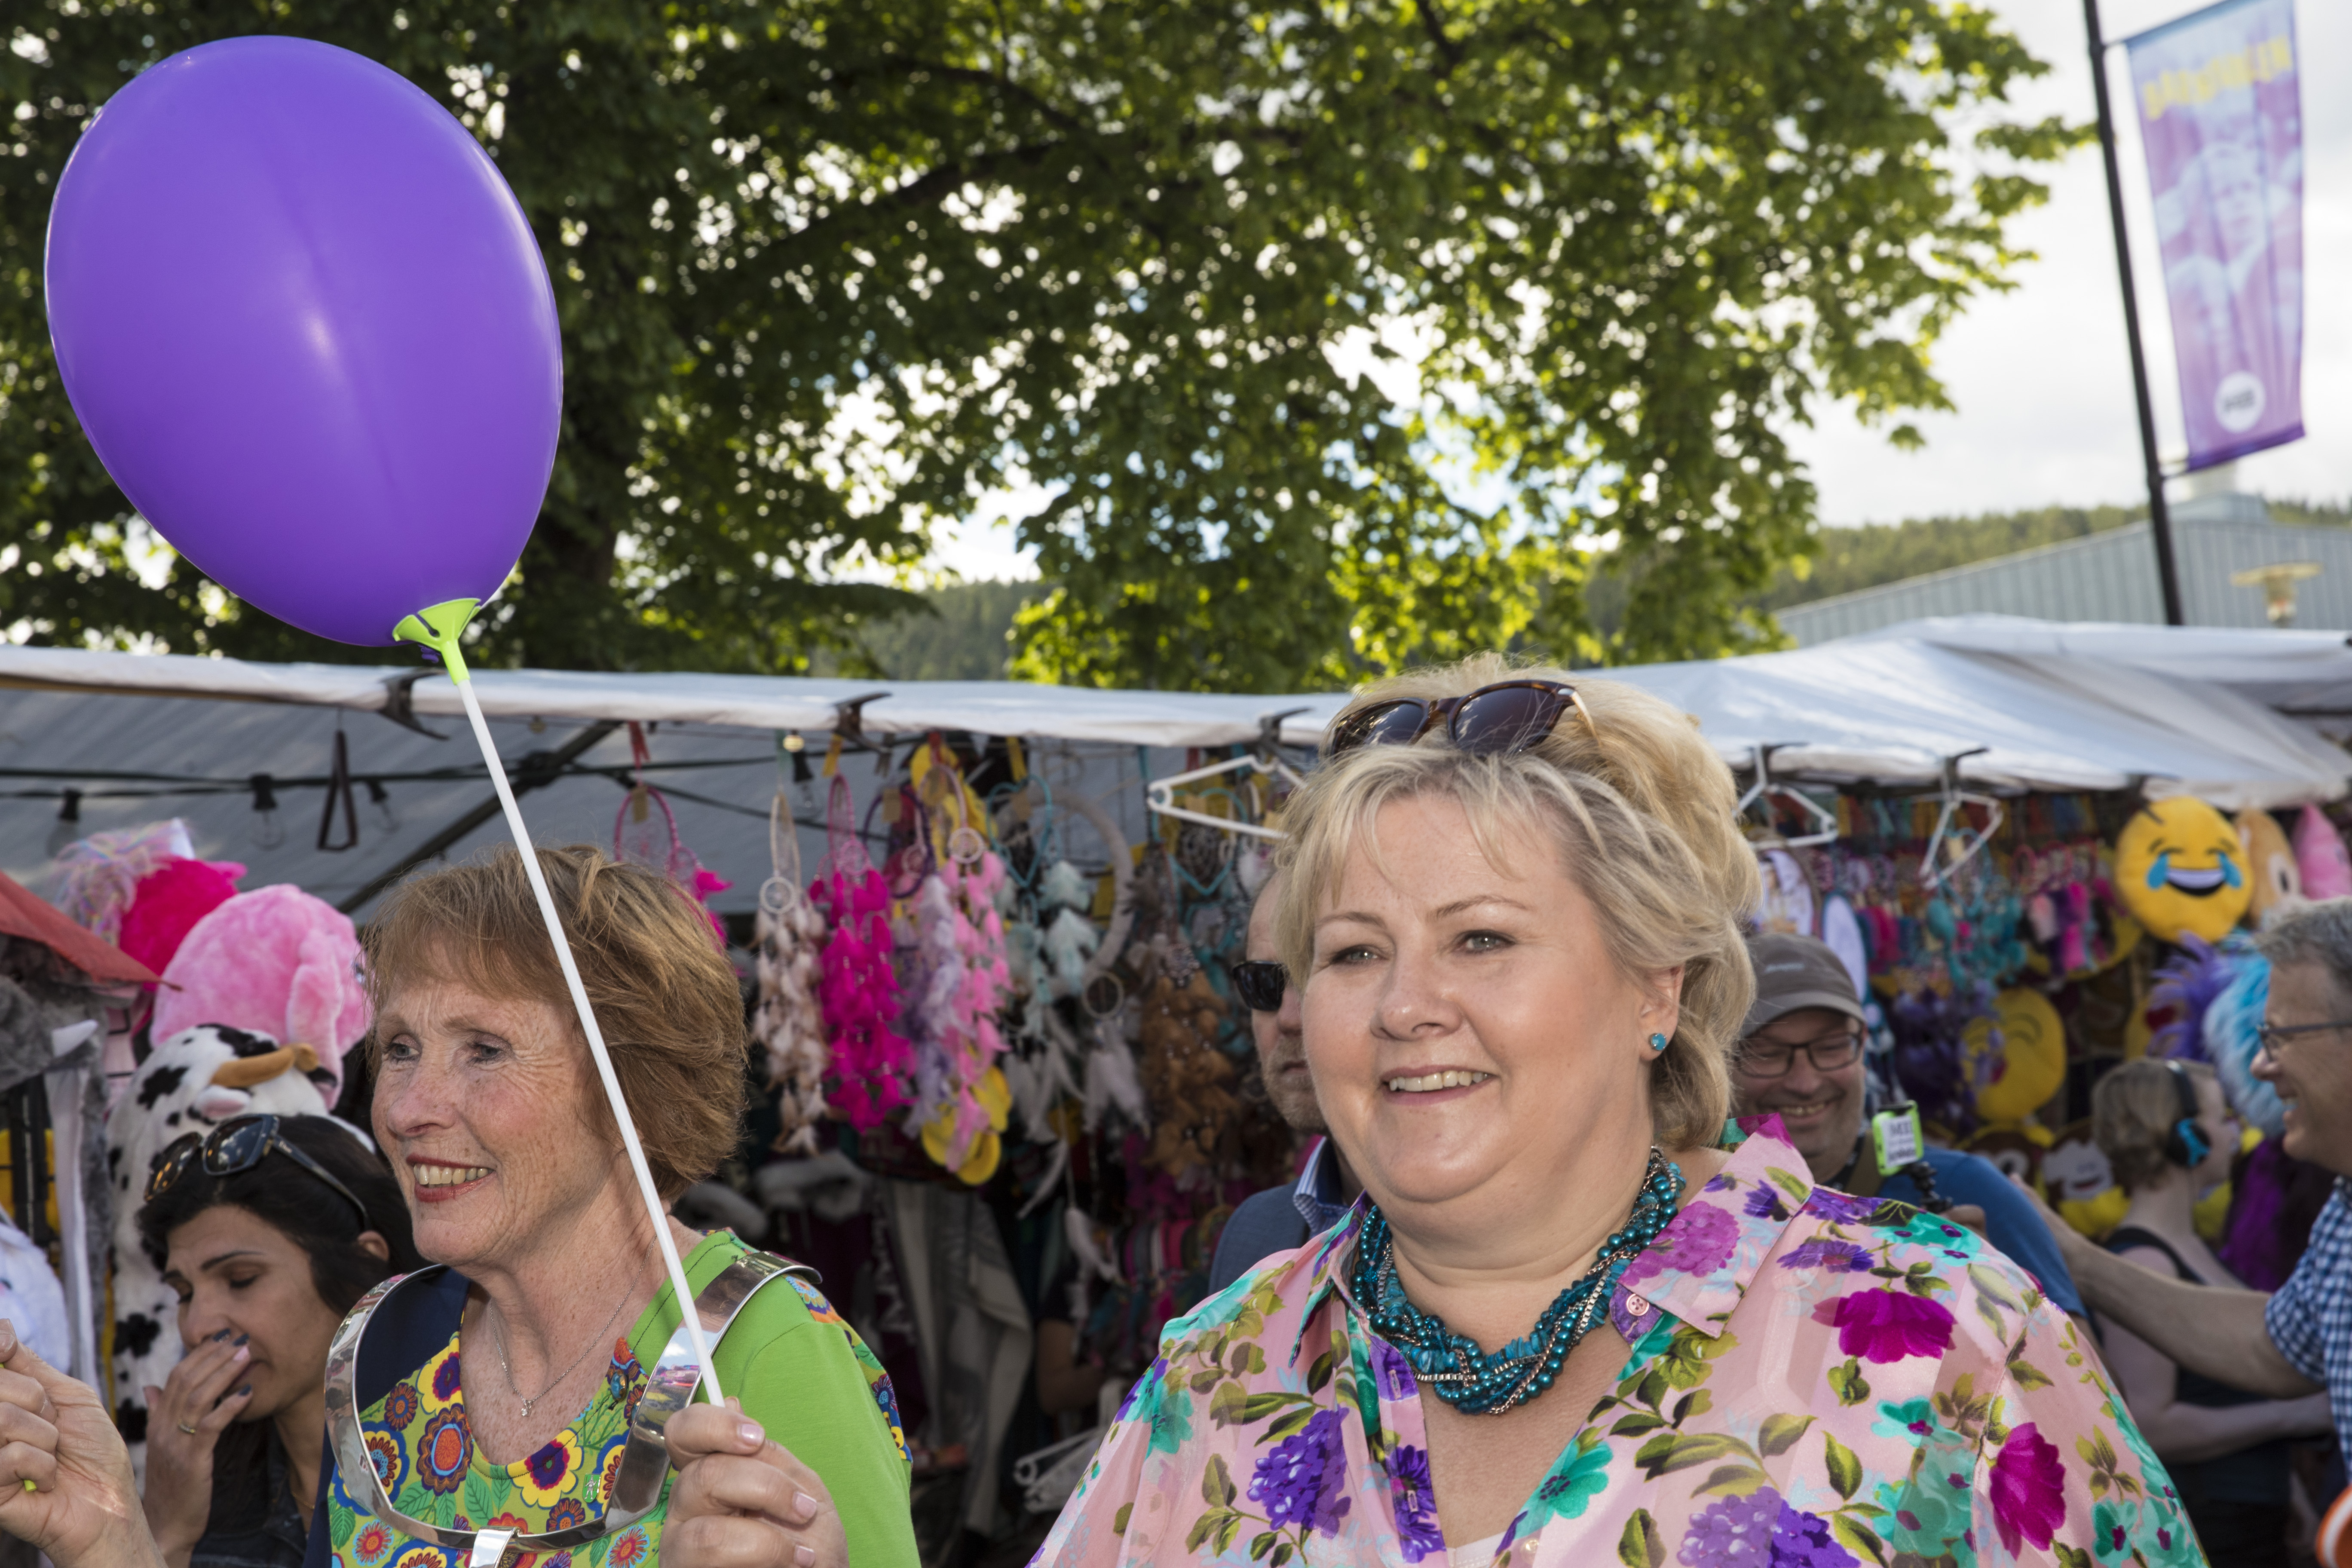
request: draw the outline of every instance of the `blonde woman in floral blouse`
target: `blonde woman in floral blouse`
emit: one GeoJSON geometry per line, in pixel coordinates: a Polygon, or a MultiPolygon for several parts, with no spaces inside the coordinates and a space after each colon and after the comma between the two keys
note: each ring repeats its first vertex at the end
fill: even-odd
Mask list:
{"type": "Polygon", "coordinates": [[[1481,659],[1368,691],[1334,722],[1326,766],[1287,807],[1280,944],[1305,1001],[1305,1047],[1325,1117],[1367,1194],[1349,1218],[1173,1322],[1037,1561],[1056,1566],[1199,1563],[1825,1568],[1900,1564],[2202,1563],[2167,1478],[2115,1395],[2095,1353],[2023,1272],[1966,1230],[1910,1209],[1818,1188],[1773,1120],[1726,1139],[1727,1058],[1752,988],[1738,927],[1759,888],[1727,771],[1683,715],[1633,689],[1481,659]]]}

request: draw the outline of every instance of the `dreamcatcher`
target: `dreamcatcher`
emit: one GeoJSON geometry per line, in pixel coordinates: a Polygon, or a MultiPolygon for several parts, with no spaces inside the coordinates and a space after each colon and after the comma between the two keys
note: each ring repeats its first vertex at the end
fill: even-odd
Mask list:
{"type": "Polygon", "coordinates": [[[649,747],[642,725],[633,721],[627,725],[632,754],[632,784],[615,817],[613,858],[658,871],[700,906],[723,946],[727,938],[722,921],[707,907],[710,897],[733,884],[706,868],[680,837],[672,809],[664,793],[643,781],[643,770],[650,760],[649,747]]]}
{"type": "Polygon", "coordinates": [[[781,786],[772,803],[770,824],[772,875],[761,886],[756,928],[755,974],[759,991],[751,1032],[766,1052],[769,1087],[774,1092],[782,1129],[772,1147],[790,1155],[813,1155],[818,1152],[818,1124],[824,1115],[824,1077],[829,1062],[824,1018],[818,998],[820,964],[826,936],[825,921],[801,886],[801,856],[790,804],[781,786]]]}
{"type": "Polygon", "coordinates": [[[916,837],[929,840],[935,868],[920,879],[911,903],[917,935],[912,1034],[917,1052],[918,1102],[915,1116],[926,1153],[970,1184],[984,1183],[995,1171],[1012,1097],[997,1059],[1003,1050],[995,1016],[1012,990],[1003,929],[994,900],[1006,878],[1003,863],[988,844],[984,815],[936,734],[911,759],[911,782],[920,820],[916,837]]]}
{"type": "Polygon", "coordinates": [[[896,1026],[902,1003],[892,959],[896,943],[889,919],[890,895],[854,828],[848,784],[835,770],[837,757],[828,757],[827,862],[809,889],[809,899],[832,929],[823,952],[818,988],[833,1069],[829,1100],[835,1113],[861,1132],[878,1127],[889,1112],[910,1102],[913,1049],[896,1026]]]}

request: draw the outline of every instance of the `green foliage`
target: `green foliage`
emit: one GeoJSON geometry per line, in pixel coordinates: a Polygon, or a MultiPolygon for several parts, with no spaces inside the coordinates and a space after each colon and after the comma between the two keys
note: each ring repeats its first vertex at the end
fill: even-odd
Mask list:
{"type": "Polygon", "coordinates": [[[1006,679],[1012,656],[1011,629],[1021,605],[1046,591],[1036,583],[985,581],[953,584],[922,592],[920,608],[869,625],[858,632],[856,652],[844,656],[820,655],[812,660],[812,673],[863,675],[895,680],[998,680],[1006,679]]]}
{"type": "Polygon", "coordinates": [[[1074,0],[1026,9],[970,0],[39,0],[0,59],[0,549],[18,552],[0,607],[44,637],[320,658],[334,650],[237,609],[168,554],[138,579],[142,534],[78,436],[48,357],[38,289],[41,237],[58,171],[90,111],[143,64],[196,42],[265,28],[317,37],[379,58],[460,111],[508,174],[551,262],[567,342],[563,447],[539,532],[483,637],[485,658],[552,665],[795,669],[907,605],[887,588],[827,584],[845,565],[912,566],[934,527],[995,486],[1034,481],[1055,498],[1020,528],[1052,589],[1020,615],[1016,673],[1121,685],[1270,690],[1326,684],[1480,646],[1537,642],[1591,661],[1712,655],[1770,636],[1745,603],[1808,543],[1813,491],[1777,432],[1822,397],[1852,399],[1870,420],[1947,405],[1925,352],[1957,310],[2020,260],[2002,226],[2042,194],[2029,174],[2077,132],[2001,121],[2000,100],[2041,67],[1979,6],[1917,0],[1412,0],[1294,7],[1213,0],[1074,0]],[[1328,356],[1401,321],[1431,345],[1405,406],[1328,356]],[[1622,616],[1597,629],[1582,596],[1596,569],[1626,584],[1622,616]],[[1477,483],[1441,484],[1434,452],[1458,457],[1477,483]]]}

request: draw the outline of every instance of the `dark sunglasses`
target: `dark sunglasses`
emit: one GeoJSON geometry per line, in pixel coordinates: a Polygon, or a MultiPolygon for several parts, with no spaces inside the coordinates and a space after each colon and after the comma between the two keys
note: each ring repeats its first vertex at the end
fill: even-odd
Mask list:
{"type": "Polygon", "coordinates": [[[145,1197],[150,1202],[172,1188],[200,1161],[206,1174],[218,1178],[251,1170],[271,1152],[281,1153],[352,1204],[365,1229],[373,1224],[363,1203],[342,1183],[311,1157],[281,1135],[279,1117],[272,1113],[234,1118],[205,1134],[192,1132],[176,1139],[157,1156],[147,1184],[145,1197]]]}
{"type": "Polygon", "coordinates": [[[1234,964],[1230,971],[1234,991],[1245,1006],[1255,1012],[1272,1013],[1280,1010],[1287,984],[1286,971],[1282,963],[1267,961],[1250,961],[1234,964]]]}
{"type": "Polygon", "coordinates": [[[1324,754],[1330,758],[1364,745],[1411,745],[1442,721],[1449,742],[1456,749],[1478,756],[1523,751],[1547,737],[1569,710],[1574,708],[1597,741],[1597,727],[1572,687],[1561,682],[1531,679],[1494,683],[1461,696],[1433,700],[1412,698],[1380,702],[1343,716],[1332,728],[1324,754]]]}

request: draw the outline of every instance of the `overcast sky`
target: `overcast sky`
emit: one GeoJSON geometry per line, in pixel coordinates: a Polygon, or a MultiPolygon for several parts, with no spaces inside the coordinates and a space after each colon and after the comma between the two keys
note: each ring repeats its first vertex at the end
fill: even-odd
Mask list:
{"type": "MultiPolygon", "coordinates": [[[[2019,270],[2013,292],[1981,298],[1945,336],[1934,361],[1958,411],[1915,419],[1928,442],[1923,451],[1899,452],[1842,407],[1818,411],[1816,428],[1794,436],[1820,490],[1822,521],[1835,525],[2067,504],[2143,501],[2139,447],[2103,173],[2095,144],[2079,150],[2050,176],[2050,202],[2015,222],[2013,236],[2040,258],[2019,270]]],[[[2295,0],[2306,153],[2304,407],[2306,438],[2240,462],[2236,485],[2275,497],[2352,498],[2352,290],[2336,282],[2352,273],[2352,92],[2325,89],[2352,68],[2352,6],[2342,0],[2295,0]]],[[[2015,100],[2023,117],[2057,113],[2086,122],[2095,108],[2081,0],[1990,0],[1990,6],[2052,69],[2015,100]]],[[[2158,282],[2146,170],[2131,115],[2123,111],[2120,152],[2160,442],[2176,456],[2181,437],[2167,310],[2158,282]]],[[[942,542],[936,561],[973,578],[1034,575],[999,516],[1026,498],[996,497],[942,542]]],[[[2104,30],[2114,40],[2200,9],[2188,0],[2102,0],[2104,30]]],[[[2109,51],[2110,89],[2127,111],[2130,87],[2120,47],[2109,51]]]]}

